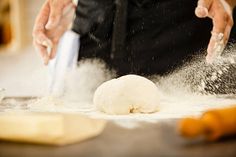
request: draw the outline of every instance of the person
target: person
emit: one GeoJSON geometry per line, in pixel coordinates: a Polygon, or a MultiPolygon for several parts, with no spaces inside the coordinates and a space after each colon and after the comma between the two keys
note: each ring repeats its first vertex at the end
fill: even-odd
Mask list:
{"type": "Polygon", "coordinates": [[[223,43],[223,48],[229,41],[232,42],[236,39],[235,27],[232,31],[235,13],[233,10],[236,4],[236,0],[141,0],[79,0],[76,7],[71,0],[46,0],[36,19],[33,32],[34,44],[40,53],[46,64],[51,59],[55,57],[58,41],[69,25],[70,21],[63,19],[63,9],[67,6],[71,5],[76,11],[76,16],[73,27],[73,30],[79,34],[81,43],[78,60],[89,58],[99,58],[105,61],[109,67],[115,69],[118,75],[123,75],[131,73],[135,74],[146,75],[158,74],[163,75],[168,73],[183,65],[187,61],[189,61],[195,55],[206,52],[201,50],[207,49],[206,60],[211,58],[214,51],[214,47],[219,38],[223,43]],[[47,45],[51,45],[53,48],[50,54],[47,54],[47,45]]]}

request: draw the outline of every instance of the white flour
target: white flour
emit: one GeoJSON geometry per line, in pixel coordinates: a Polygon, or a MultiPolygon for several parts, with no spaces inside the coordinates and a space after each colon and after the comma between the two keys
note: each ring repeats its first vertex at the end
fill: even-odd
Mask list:
{"type": "MultiPolygon", "coordinates": [[[[61,100],[53,99],[49,97],[40,99],[35,102],[31,102],[28,106],[28,111],[69,112],[73,112],[85,114],[94,117],[115,120],[119,122],[125,120],[142,120],[152,122],[161,119],[179,118],[188,115],[197,116],[204,111],[213,108],[220,108],[236,104],[236,85],[235,81],[236,77],[235,70],[236,69],[234,57],[230,53],[227,57],[231,56],[231,59],[219,61],[213,65],[207,65],[205,62],[203,57],[198,57],[195,61],[164,77],[156,76],[149,77],[155,82],[159,89],[159,93],[161,101],[160,107],[160,111],[152,114],[134,114],[118,116],[101,113],[97,111],[92,103],[92,99],[94,91],[101,83],[114,77],[115,75],[107,70],[105,65],[99,61],[95,60],[91,61],[88,60],[80,63],[77,70],[71,72],[66,81],[66,91],[65,95],[61,100]]],[[[131,126],[129,122],[126,121],[127,125],[131,126]]],[[[232,53],[236,52],[231,50],[232,53]]]]}

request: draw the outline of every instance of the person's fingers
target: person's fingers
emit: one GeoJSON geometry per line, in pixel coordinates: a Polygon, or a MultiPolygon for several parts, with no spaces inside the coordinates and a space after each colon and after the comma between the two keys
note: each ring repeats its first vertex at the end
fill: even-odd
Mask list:
{"type": "Polygon", "coordinates": [[[57,48],[57,46],[54,46],[50,54],[49,58],[52,59],[56,56],[57,48]]]}
{"type": "Polygon", "coordinates": [[[218,57],[223,50],[225,46],[223,41],[224,35],[223,33],[216,33],[212,32],[212,34],[209,44],[208,43],[207,54],[206,59],[207,63],[212,63],[214,60],[214,58],[218,57]]]}
{"type": "Polygon", "coordinates": [[[207,51],[207,55],[206,60],[210,63],[216,55],[219,55],[223,50],[225,46],[226,42],[225,40],[227,40],[229,36],[229,34],[224,34],[228,31],[226,31],[229,19],[229,15],[226,13],[222,11],[220,11],[211,15],[213,15],[213,26],[212,35],[210,39],[210,41],[208,45],[207,51]]]}
{"type": "Polygon", "coordinates": [[[41,55],[43,59],[45,64],[49,63],[48,62],[48,57],[49,59],[47,52],[47,48],[45,47],[51,46],[53,45],[50,39],[46,36],[45,31],[45,26],[48,20],[49,13],[50,11],[48,2],[46,2],[43,6],[38,16],[37,16],[33,30],[34,45],[37,50],[41,55]]]}
{"type": "Polygon", "coordinates": [[[46,25],[46,29],[50,30],[51,29],[55,28],[58,24],[60,21],[63,11],[63,7],[64,7],[63,3],[57,3],[57,1],[53,0],[55,1],[51,1],[50,6],[50,13],[48,23],[46,25]]]}
{"type": "Polygon", "coordinates": [[[53,47],[53,44],[51,40],[43,33],[38,33],[36,37],[34,39],[38,42],[36,43],[43,45],[41,46],[49,47],[53,47]]]}
{"type": "Polygon", "coordinates": [[[33,37],[37,36],[39,32],[40,33],[44,33],[45,29],[45,25],[47,24],[50,10],[48,2],[46,2],[43,6],[41,10],[36,19],[35,24],[33,30],[33,37]]]}
{"type": "Polygon", "coordinates": [[[208,12],[211,6],[213,0],[199,0],[197,6],[195,10],[195,15],[200,18],[204,18],[208,16],[208,12]]]}
{"type": "Polygon", "coordinates": [[[224,36],[224,44],[226,45],[228,42],[230,36],[231,30],[233,26],[233,21],[231,18],[228,22],[228,23],[225,29],[224,36]]]}
{"type": "Polygon", "coordinates": [[[65,1],[64,3],[58,2],[58,0],[51,0],[50,3],[50,13],[48,22],[46,26],[46,29],[50,30],[51,29],[55,28],[59,23],[63,15],[63,11],[64,7],[65,7],[73,2],[69,1],[65,1]]]}
{"type": "Polygon", "coordinates": [[[231,10],[229,6],[225,1],[219,0],[199,0],[198,2],[198,6],[196,7],[195,12],[196,16],[202,18],[207,17],[211,18],[213,22],[213,26],[212,33],[208,46],[206,59],[208,63],[212,63],[213,60],[221,55],[228,41],[233,24],[233,22],[231,14],[232,14],[231,10]]]}
{"type": "Polygon", "coordinates": [[[34,46],[41,56],[45,65],[48,65],[49,59],[50,59],[48,55],[47,48],[46,47],[41,45],[42,44],[37,43],[37,41],[34,41],[34,46]]]}

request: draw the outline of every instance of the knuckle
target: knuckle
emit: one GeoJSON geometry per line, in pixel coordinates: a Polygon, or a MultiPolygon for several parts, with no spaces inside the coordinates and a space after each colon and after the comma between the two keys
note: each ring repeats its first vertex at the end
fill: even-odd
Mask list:
{"type": "Polygon", "coordinates": [[[32,35],[34,36],[38,36],[38,34],[42,33],[44,30],[44,25],[40,24],[38,24],[36,23],[33,28],[32,35]]]}
{"type": "Polygon", "coordinates": [[[49,40],[48,39],[45,35],[46,34],[41,33],[37,34],[37,36],[35,38],[36,41],[41,44],[45,41],[49,40]]]}

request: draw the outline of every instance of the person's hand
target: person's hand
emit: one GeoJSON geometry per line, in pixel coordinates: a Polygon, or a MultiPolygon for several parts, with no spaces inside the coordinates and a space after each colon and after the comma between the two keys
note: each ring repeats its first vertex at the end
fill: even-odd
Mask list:
{"type": "Polygon", "coordinates": [[[232,12],[236,2],[235,0],[198,0],[198,5],[195,10],[195,13],[197,17],[202,18],[208,17],[212,19],[213,23],[212,35],[210,41],[208,45],[207,51],[206,62],[211,63],[216,56],[214,55],[220,55],[220,54],[224,49],[228,41],[232,27],[234,22],[233,21],[232,12]]]}
{"type": "Polygon", "coordinates": [[[59,40],[60,38],[68,28],[72,21],[75,8],[75,6],[72,1],[73,0],[46,0],[36,19],[33,31],[33,41],[35,48],[39,51],[41,56],[43,59],[45,65],[47,65],[50,59],[54,58],[59,40]]]}

